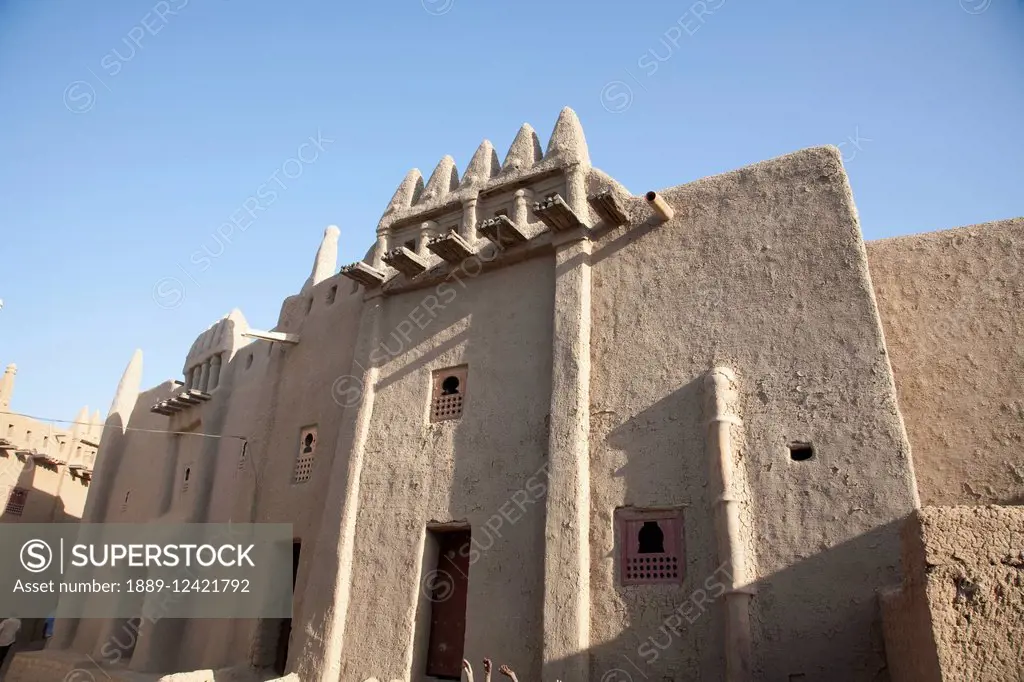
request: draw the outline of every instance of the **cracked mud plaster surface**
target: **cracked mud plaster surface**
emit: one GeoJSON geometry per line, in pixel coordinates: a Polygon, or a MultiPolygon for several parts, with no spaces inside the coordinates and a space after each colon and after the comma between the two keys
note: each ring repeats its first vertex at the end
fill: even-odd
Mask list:
{"type": "Polygon", "coordinates": [[[927,595],[931,610],[933,630],[944,680],[1010,681],[1024,678],[1024,508],[1006,507],[923,508],[920,513],[925,549],[927,595]]]}

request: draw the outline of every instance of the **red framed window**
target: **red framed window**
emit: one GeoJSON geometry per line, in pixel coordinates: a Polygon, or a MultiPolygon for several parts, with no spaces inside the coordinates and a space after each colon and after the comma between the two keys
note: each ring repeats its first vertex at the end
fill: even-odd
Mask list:
{"type": "Polygon", "coordinates": [[[617,521],[620,550],[619,580],[621,585],[671,584],[681,584],[685,576],[685,558],[682,516],[682,510],[650,510],[622,509],[617,512],[617,521]]]}
{"type": "Polygon", "coordinates": [[[4,513],[14,516],[22,516],[27,500],[28,490],[14,486],[10,491],[6,504],[4,513]]]}

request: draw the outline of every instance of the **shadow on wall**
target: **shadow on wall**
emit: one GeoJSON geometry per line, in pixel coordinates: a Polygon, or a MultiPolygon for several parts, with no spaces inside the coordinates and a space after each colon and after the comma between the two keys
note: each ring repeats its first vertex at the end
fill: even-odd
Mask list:
{"type": "MultiPolygon", "coordinates": [[[[590,678],[604,682],[636,682],[720,678],[724,669],[724,593],[729,581],[728,567],[719,560],[709,473],[701,375],[631,418],[619,423],[613,413],[592,412],[592,505],[591,546],[612,549],[591,557],[591,641],[605,641],[589,650],[590,678]],[[623,505],[641,507],[683,506],[686,577],[682,585],[621,585],[619,546],[612,510],[623,505]],[[607,485],[601,483],[603,464],[624,460],[607,485]]],[[[796,490],[769,491],[774,504],[752,493],[750,514],[766,514],[769,506],[793,517],[781,527],[780,550],[792,554],[794,545],[815,547],[780,570],[758,578],[750,607],[753,679],[888,679],[878,590],[900,584],[900,519],[883,522],[857,535],[843,516],[850,501],[837,496],[836,509],[813,509],[796,490]],[[834,544],[826,538],[846,534],[848,539],[834,544]]],[[[741,459],[748,469],[781,465],[748,443],[741,459]]],[[[754,521],[758,552],[771,552],[771,540],[780,525],[754,521]]]]}
{"type": "MultiPolygon", "coordinates": [[[[838,610],[823,605],[802,589],[809,583],[820,583],[820,576],[836,564],[856,565],[901,524],[894,522],[794,564],[788,569],[758,580],[751,610],[755,661],[766,651],[781,651],[780,661],[799,651],[800,662],[769,665],[752,670],[752,679],[889,680],[878,601],[876,597],[854,600],[838,610]],[[758,636],[766,623],[757,621],[759,611],[769,610],[781,600],[795,600],[798,608],[808,615],[803,621],[782,623],[774,635],[758,636]],[[863,639],[861,626],[869,622],[870,648],[851,651],[851,643],[863,639]],[[858,668],[845,667],[837,659],[858,660],[858,668]],[[822,619],[828,619],[827,630],[819,630],[822,619]]],[[[648,625],[652,611],[628,605],[626,631],[611,641],[589,648],[590,679],[605,682],[673,682],[697,679],[721,679],[724,669],[723,583],[713,576],[687,576],[685,583],[657,609],[658,622],[648,625]],[[686,641],[699,640],[701,649],[688,652],[686,641]],[[712,678],[704,675],[701,670],[714,670],[712,678]],[[690,657],[680,665],[680,655],[690,657]]],[[[650,586],[618,587],[620,595],[638,594],[650,586]]],[[[505,662],[500,651],[493,651],[495,666],[505,662]]],[[[555,677],[546,675],[542,679],[553,682],[555,677]]],[[[521,679],[529,679],[519,671],[521,679]]]]}
{"type": "MultiPolygon", "coordinates": [[[[591,642],[602,642],[587,650],[591,679],[606,682],[637,682],[720,678],[724,667],[724,593],[729,580],[728,569],[718,558],[712,499],[709,489],[702,374],[627,420],[595,404],[591,416],[591,642]],[[621,585],[614,510],[623,506],[641,508],[682,507],[686,577],[681,585],[621,585]]],[[[876,497],[879,509],[849,511],[850,500],[838,493],[835,508],[816,508],[797,488],[767,491],[767,500],[751,499],[752,514],[782,513],[776,523],[755,523],[760,553],[771,552],[776,533],[781,553],[792,557],[785,568],[757,579],[750,609],[754,679],[888,680],[878,590],[900,584],[899,529],[903,519],[858,522],[864,533],[849,519],[891,516],[883,493],[876,497]],[[794,546],[809,548],[796,554],[794,546]]],[[[502,458],[501,448],[490,450],[489,435],[456,433],[452,509],[480,509],[474,490],[462,490],[459,483],[477,481],[480,457],[502,458]]],[[[478,625],[467,639],[466,655],[480,655],[484,641],[495,648],[481,652],[515,669],[523,680],[554,679],[532,653],[542,642],[516,645],[515,651],[501,651],[501,638],[483,634],[478,625]]],[[[536,622],[522,632],[539,631],[543,610],[542,593],[524,595],[515,609],[518,626],[527,612],[536,614],[536,622]]],[[[748,468],[781,465],[748,443],[742,460],[748,468]]],[[[519,475],[520,461],[492,464],[492,474],[519,475]]],[[[470,571],[470,581],[502,578],[487,572],[489,560],[470,571]]],[[[534,529],[525,523],[523,529],[510,530],[518,544],[527,541],[534,529]]],[[[473,527],[474,541],[510,542],[473,527]]],[[[539,514],[541,542],[543,533],[543,500],[526,514],[539,514]]],[[[541,454],[547,449],[546,436],[534,445],[541,454]]],[[[826,485],[842,486],[838,480],[826,479],[826,485]]],[[[418,658],[413,676],[422,669],[418,658]]]]}
{"type": "MultiPolygon", "coordinates": [[[[54,523],[77,522],[79,518],[67,513],[63,501],[59,496],[37,488],[35,483],[37,476],[42,475],[42,471],[67,478],[61,482],[66,486],[83,485],[82,481],[76,477],[74,479],[63,470],[66,465],[56,465],[34,462],[31,457],[22,462],[24,466],[16,481],[6,480],[0,481],[0,523],[54,523]]],[[[5,456],[0,456],[0,460],[13,460],[21,457],[8,452],[5,456]]],[[[5,462],[1,466],[14,465],[14,462],[5,462]]]]}

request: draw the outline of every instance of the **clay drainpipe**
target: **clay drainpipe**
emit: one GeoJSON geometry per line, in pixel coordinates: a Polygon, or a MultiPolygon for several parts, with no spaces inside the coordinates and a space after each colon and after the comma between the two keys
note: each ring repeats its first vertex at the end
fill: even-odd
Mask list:
{"type": "Polygon", "coordinates": [[[704,381],[708,433],[706,441],[709,460],[709,479],[716,485],[715,520],[719,561],[728,561],[730,581],[724,595],[726,608],[725,635],[726,682],[751,682],[751,638],[749,616],[749,602],[754,593],[749,586],[747,562],[740,526],[740,513],[743,500],[735,483],[736,475],[733,450],[732,429],[741,427],[742,423],[736,412],[738,397],[736,378],[731,369],[717,366],[707,374],[704,381]]]}

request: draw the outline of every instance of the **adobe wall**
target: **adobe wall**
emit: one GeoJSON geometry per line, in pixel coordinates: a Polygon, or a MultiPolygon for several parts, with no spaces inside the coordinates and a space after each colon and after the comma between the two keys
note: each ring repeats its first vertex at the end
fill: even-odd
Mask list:
{"type": "MultiPolygon", "coordinates": [[[[523,679],[539,679],[541,666],[544,535],[544,501],[536,493],[544,484],[546,421],[550,398],[554,262],[548,254],[505,268],[438,285],[380,299],[379,343],[372,343],[381,368],[366,438],[352,572],[341,579],[354,585],[348,613],[340,679],[405,679],[411,667],[418,677],[429,619],[430,576],[434,569],[425,531],[429,523],[466,522],[472,527],[473,549],[470,558],[465,657],[476,662],[488,655],[512,665],[523,679]],[[458,421],[429,423],[432,370],[468,364],[465,411],[458,421]]],[[[328,599],[323,586],[306,585],[323,599],[328,599]]],[[[373,339],[371,328],[360,331],[373,339]]]]}
{"type": "Polygon", "coordinates": [[[893,682],[928,682],[970,680],[993,682],[1018,679],[1024,669],[1020,637],[1024,629],[1024,509],[1017,507],[959,507],[924,507],[907,520],[905,528],[904,583],[900,590],[883,598],[887,650],[893,682]]]}
{"type": "Polygon", "coordinates": [[[922,502],[929,505],[984,504],[1024,504],[1024,399],[1024,294],[1024,217],[940,232],[887,239],[867,244],[872,276],[898,389],[900,408],[912,446],[922,502]]]}
{"type": "Polygon", "coordinates": [[[16,454],[14,450],[0,450],[0,523],[58,523],[75,522],[80,519],[89,487],[85,480],[71,473],[68,465],[77,464],[92,465],[97,448],[80,440],[78,431],[54,428],[53,424],[15,414],[2,414],[0,418],[0,436],[14,444],[15,449],[34,450],[60,460],[62,464],[50,465],[16,454]],[[25,506],[20,516],[6,512],[5,508],[11,489],[17,487],[28,491],[25,506]]]}
{"type": "MultiPolygon", "coordinates": [[[[266,369],[243,386],[246,395],[233,398],[232,415],[251,420],[251,433],[245,469],[237,471],[238,458],[219,472],[218,485],[233,478],[233,517],[259,523],[292,523],[294,538],[302,543],[293,604],[293,633],[290,651],[293,656],[300,650],[300,626],[309,607],[305,586],[313,560],[315,540],[325,504],[342,504],[341,500],[328,501],[326,497],[343,409],[335,399],[334,381],[351,373],[353,351],[359,332],[359,318],[364,292],[342,277],[336,275],[320,283],[307,294],[286,299],[277,330],[300,334],[300,343],[290,346],[275,343],[272,352],[263,340],[250,346],[256,364],[265,355],[266,369]],[[301,428],[314,425],[318,428],[312,475],[305,483],[292,484],[301,428]],[[327,301],[332,288],[337,287],[333,304],[327,301]]],[[[248,660],[256,623],[238,622],[233,641],[235,656],[215,659],[218,650],[210,645],[209,636],[202,638],[208,650],[205,666],[228,665],[248,660]]],[[[238,356],[242,368],[246,362],[245,351],[238,356]]],[[[324,595],[313,593],[313,600],[322,599],[324,595]]]]}
{"type": "MultiPolygon", "coordinates": [[[[293,346],[257,340],[234,349],[234,355],[221,370],[220,383],[207,402],[168,418],[149,411],[150,406],[182,390],[181,385],[167,382],[140,395],[126,434],[126,446],[105,512],[106,521],[225,522],[292,523],[295,538],[304,542],[292,612],[300,619],[303,607],[303,582],[312,558],[312,544],[325,502],[326,472],[330,472],[341,409],[332,394],[333,380],[348,373],[363,294],[342,278],[333,276],[303,295],[286,298],[278,330],[300,334],[301,342],[293,346]],[[313,474],[306,483],[292,484],[300,426],[317,425],[318,439],[313,474]],[[153,433],[134,429],[168,430],[198,435],[153,433]],[[229,436],[240,436],[248,441],[243,461],[241,440],[229,436]],[[186,468],[190,470],[188,486],[183,479],[186,468]],[[198,434],[218,434],[226,437],[214,438],[198,434]],[[130,492],[129,504],[124,508],[125,494],[130,492]]],[[[248,620],[201,619],[145,625],[130,666],[141,671],[213,668],[249,661],[258,623],[248,620]],[[147,638],[164,642],[158,646],[143,646],[147,638]]],[[[101,646],[111,639],[104,634],[102,621],[90,620],[81,623],[75,649],[101,646]]],[[[117,646],[112,646],[113,657],[119,658],[117,646]]]]}
{"type": "Polygon", "coordinates": [[[898,580],[898,521],[915,507],[915,492],[908,445],[897,411],[895,392],[870,284],[858,222],[837,148],[810,149],[658,193],[676,210],[670,222],[615,229],[595,244],[593,255],[591,596],[592,680],[613,673],[617,679],[720,678],[723,662],[721,602],[707,606],[707,582],[718,568],[705,447],[706,428],[701,406],[701,379],[716,364],[734,368],[739,380],[745,436],[738,462],[749,484],[748,524],[743,530],[752,545],[757,581],[751,608],[754,679],[784,679],[802,673],[809,679],[870,680],[885,666],[874,591],[898,580]],[[679,588],[618,586],[612,510],[623,505],[648,506],[684,505],[687,577],[681,596],[699,604],[687,610],[685,622],[664,627],[681,600],[679,588]],[[791,461],[787,447],[793,441],[812,442],[816,454],[810,461],[791,461]]]}

